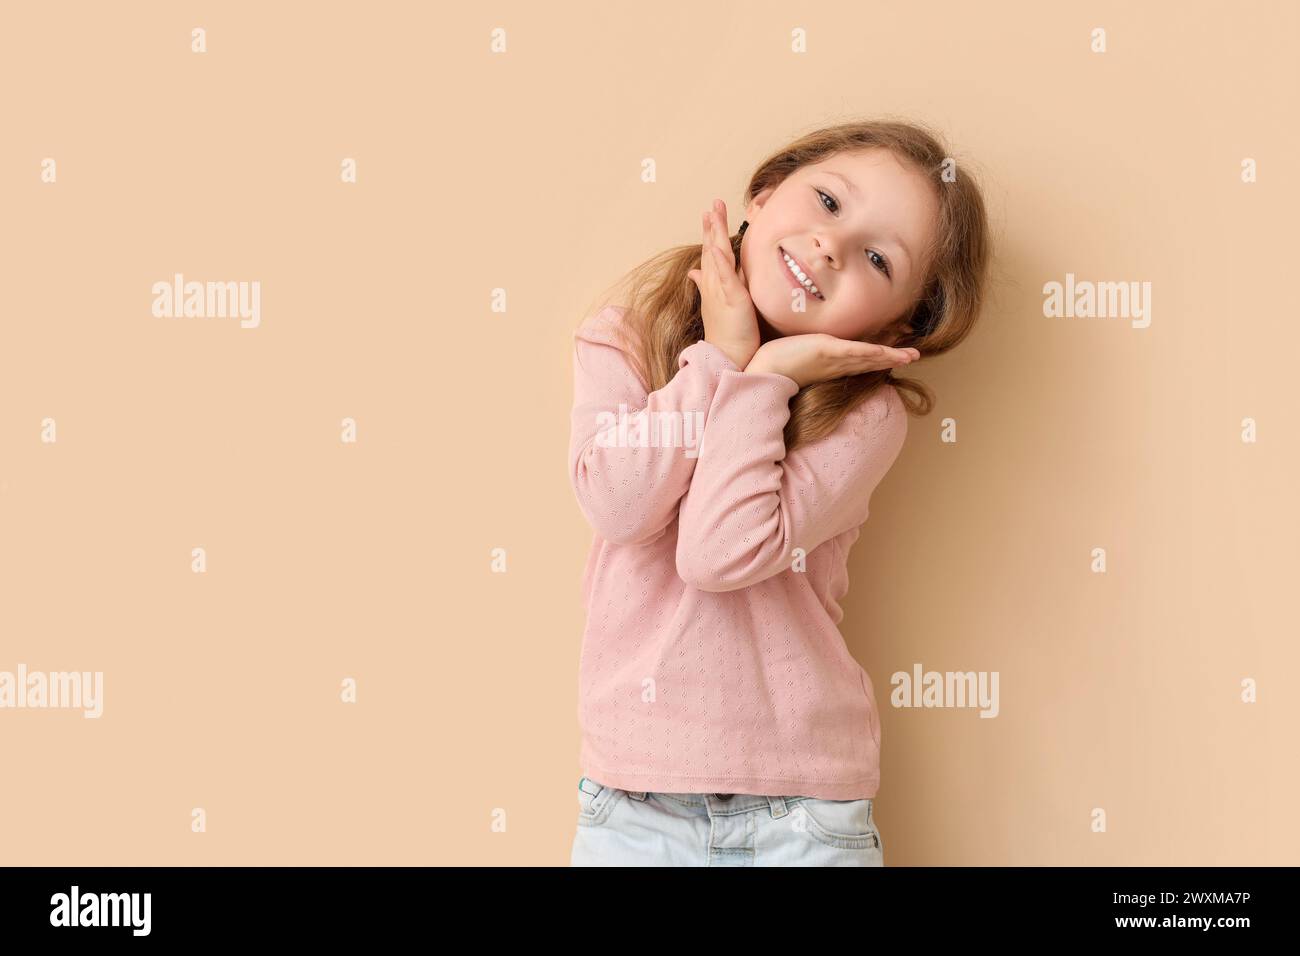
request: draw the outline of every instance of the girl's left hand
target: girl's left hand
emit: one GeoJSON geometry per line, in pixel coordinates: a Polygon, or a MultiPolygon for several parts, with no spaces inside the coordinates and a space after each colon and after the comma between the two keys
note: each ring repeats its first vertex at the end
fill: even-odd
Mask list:
{"type": "Polygon", "coordinates": [[[824,333],[811,333],[779,337],[763,343],[745,369],[746,372],[773,372],[786,375],[802,387],[814,383],[851,375],[904,366],[920,358],[920,353],[914,348],[899,349],[888,346],[843,339],[824,333]]]}
{"type": "Polygon", "coordinates": [[[697,285],[700,294],[704,340],[720,348],[731,360],[738,369],[744,369],[757,351],[761,341],[756,309],[748,290],[743,268],[739,266],[732,251],[725,203],[715,199],[713,208],[703,214],[703,231],[700,269],[691,269],[687,275],[697,285]]]}

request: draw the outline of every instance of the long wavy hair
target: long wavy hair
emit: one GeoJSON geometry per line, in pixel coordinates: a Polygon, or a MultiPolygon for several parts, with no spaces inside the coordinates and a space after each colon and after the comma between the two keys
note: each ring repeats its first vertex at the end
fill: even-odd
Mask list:
{"type": "MultiPolygon", "coordinates": [[[[959,170],[939,135],[925,127],[909,122],[880,120],[853,122],[817,129],[776,151],[760,164],[748,183],[745,206],[766,187],[776,187],[794,171],[841,153],[883,148],[927,177],[935,189],[939,208],[935,239],[924,255],[928,267],[919,296],[902,322],[890,326],[901,330],[888,345],[917,348],[923,358],[948,352],[968,336],[982,308],[991,253],[986,210],[979,185],[964,168],[959,170]]],[[[624,289],[621,303],[626,309],[623,325],[633,363],[647,391],[657,391],[676,375],[680,351],[704,337],[699,289],[686,273],[701,266],[702,243],[672,247],[637,266],[615,285],[624,289]]],[[[896,376],[891,368],[805,385],[794,397],[784,435],[787,452],[832,432],[847,413],[886,383],[896,387],[908,413],[922,417],[933,411],[934,397],[921,381],[896,376]]],[[[740,261],[740,235],[729,237],[736,263],[740,261]]]]}

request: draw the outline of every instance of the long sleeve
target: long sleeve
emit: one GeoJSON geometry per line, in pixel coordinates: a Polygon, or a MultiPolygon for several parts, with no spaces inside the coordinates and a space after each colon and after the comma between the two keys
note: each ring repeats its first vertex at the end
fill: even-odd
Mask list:
{"type": "Polygon", "coordinates": [[[741,372],[720,348],[702,340],[681,350],[676,375],[662,388],[647,394],[615,329],[625,310],[611,306],[600,311],[575,332],[574,392],[569,453],[570,476],[580,508],[596,532],[610,542],[628,544],[644,542],[658,536],[675,517],[680,500],[690,486],[705,422],[721,375],[741,372]]]}
{"type": "Polygon", "coordinates": [[[689,585],[705,591],[730,591],[750,586],[791,568],[796,548],[807,554],[826,541],[865,522],[872,493],[899,454],[907,432],[906,411],[892,386],[884,386],[853,408],[832,433],[786,454],[783,430],[790,416],[789,401],[799,390],[796,381],[778,373],[749,373],[724,370],[714,396],[691,484],[680,505],[676,561],[679,577],[689,585]]]}

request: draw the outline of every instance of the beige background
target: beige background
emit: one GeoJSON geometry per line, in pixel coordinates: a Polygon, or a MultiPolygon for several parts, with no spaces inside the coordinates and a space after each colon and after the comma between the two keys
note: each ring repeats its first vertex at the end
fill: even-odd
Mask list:
{"type": "Polygon", "coordinates": [[[917,369],[940,398],[881,487],[853,559],[844,635],[885,701],[895,670],[998,670],[1002,714],[883,709],[883,783],[876,807],[888,864],[1293,864],[1300,861],[1297,815],[1296,440],[1294,271],[1298,8],[1292,2],[1140,4],[497,4],[471,12],[436,4],[170,3],[6,5],[0,25],[0,258],[5,298],[0,355],[0,669],[104,671],[104,712],[0,710],[0,864],[566,864],[576,818],[579,584],[590,537],[566,477],[572,331],[593,296],[634,263],[671,244],[698,241],[698,214],[715,195],[737,211],[748,174],[768,151],[819,124],[868,116],[901,116],[936,125],[985,184],[998,247],[997,286],[981,325],[962,349],[917,369]],[[1042,284],[1069,273],[1092,280],[1152,282],[1152,324],[1042,317],[1042,284]],[[153,317],[151,284],[177,271],[190,279],[262,282],[262,323],[153,317]],[[1109,573],[1089,572],[1092,548],[1107,548],[1109,573]],[[958,420],[958,443],[939,442],[942,418],[958,420]],[[1090,53],[1090,30],[1105,27],[1109,51],[1090,53]],[[793,28],[807,29],[809,53],[790,53],[793,28]],[[339,182],[343,158],[358,160],[358,183],[339,182]],[[358,680],[357,704],[339,702],[343,678],[358,680]],[[1258,703],[1239,701],[1242,678],[1258,681],[1258,703]],[[1242,158],[1258,161],[1258,183],[1240,182],[1242,158]],[[506,548],[508,573],[491,573],[491,549],[506,548]],[[191,548],[207,549],[207,573],[190,571],[191,548]],[[344,417],[357,419],[358,443],[339,441],[344,417]],[[207,29],[207,53],[189,51],[194,26],[207,29]],[[643,157],[657,161],[657,183],[638,180],[643,157]],[[1240,441],[1244,417],[1258,421],[1258,443],[1240,441]],[[58,443],[40,442],[43,418],[56,419],[58,443]],[[490,311],[492,289],[507,289],[508,312],[490,311]],[[45,157],[57,160],[58,183],[39,181],[45,157]],[[1092,808],[1107,811],[1107,833],[1090,832],[1092,808]],[[193,807],[206,809],[207,832],[190,832],[193,807]],[[509,52],[488,52],[498,26],[509,52]]]}

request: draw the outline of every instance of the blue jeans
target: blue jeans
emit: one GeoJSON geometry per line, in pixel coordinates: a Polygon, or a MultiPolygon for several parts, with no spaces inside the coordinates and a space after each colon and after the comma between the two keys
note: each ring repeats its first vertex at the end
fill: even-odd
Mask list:
{"type": "Polygon", "coordinates": [[[571,866],[883,866],[882,840],[872,818],[872,799],[832,800],[800,796],[723,795],[696,793],[635,792],[612,788],[584,776],[578,783],[580,811],[571,856],[571,866]]]}

